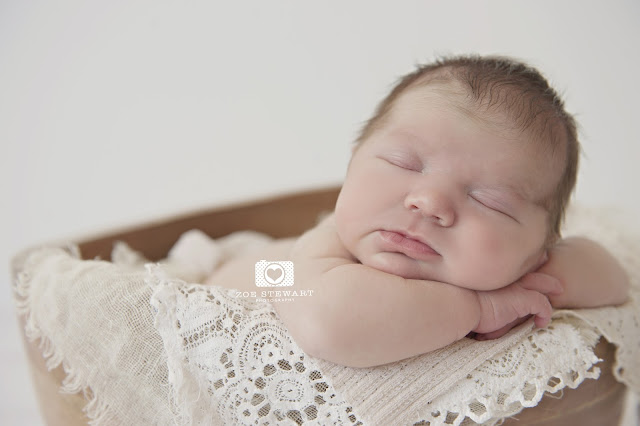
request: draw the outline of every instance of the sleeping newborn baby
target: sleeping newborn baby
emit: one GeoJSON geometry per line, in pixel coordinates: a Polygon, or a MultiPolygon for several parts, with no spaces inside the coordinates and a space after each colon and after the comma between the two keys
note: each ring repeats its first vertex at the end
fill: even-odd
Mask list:
{"type": "Polygon", "coordinates": [[[263,259],[292,261],[295,268],[295,285],[287,289],[306,290],[306,296],[270,301],[296,342],[307,354],[347,366],[368,367],[392,362],[435,350],[469,335],[481,339],[496,338],[533,315],[538,328],[547,325],[553,308],[594,307],[625,302],[629,281],[620,265],[599,244],[582,238],[560,239],[560,228],[567,203],[575,185],[579,151],[575,123],[552,88],[535,69],[507,58],[466,56],[445,59],[419,68],[402,78],[380,105],[357,139],[335,210],[300,238],[276,240],[224,263],[207,282],[248,292],[259,290],[254,281],[255,263],[263,259]]]}

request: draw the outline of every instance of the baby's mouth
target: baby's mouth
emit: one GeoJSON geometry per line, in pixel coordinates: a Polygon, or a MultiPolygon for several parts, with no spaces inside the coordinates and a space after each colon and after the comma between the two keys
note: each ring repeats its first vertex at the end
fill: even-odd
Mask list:
{"type": "Polygon", "coordinates": [[[425,242],[412,238],[401,232],[395,231],[380,230],[380,235],[383,241],[389,244],[389,248],[402,253],[417,260],[427,260],[435,256],[439,256],[441,255],[425,242]]]}

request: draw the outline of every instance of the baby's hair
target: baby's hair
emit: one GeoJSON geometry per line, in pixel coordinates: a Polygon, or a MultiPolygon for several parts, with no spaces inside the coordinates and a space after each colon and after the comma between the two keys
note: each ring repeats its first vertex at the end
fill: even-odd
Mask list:
{"type": "Polygon", "coordinates": [[[554,154],[565,155],[562,175],[554,191],[540,203],[549,211],[549,233],[546,244],[550,245],[558,238],[568,204],[576,183],[580,148],[575,119],[565,111],[564,102],[543,76],[535,68],[511,58],[498,56],[465,55],[441,58],[432,63],[418,66],[416,70],[400,78],[389,94],[379,103],[374,114],[364,125],[355,142],[356,148],[385,123],[397,99],[404,93],[412,88],[432,85],[453,92],[460,85],[466,94],[465,102],[461,105],[465,110],[469,106],[473,107],[473,112],[494,120],[498,119],[500,125],[530,135],[543,142],[540,148],[554,154]],[[499,117],[506,117],[506,122],[499,117]]]}

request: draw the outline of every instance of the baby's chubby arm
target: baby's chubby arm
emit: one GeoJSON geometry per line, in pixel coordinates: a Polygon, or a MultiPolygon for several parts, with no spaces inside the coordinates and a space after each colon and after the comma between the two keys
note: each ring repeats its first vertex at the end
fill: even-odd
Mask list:
{"type": "Polygon", "coordinates": [[[564,291],[558,295],[551,295],[549,298],[554,308],[589,308],[610,305],[617,305],[625,302],[628,298],[629,278],[625,271],[617,260],[603,247],[597,243],[586,238],[578,237],[570,237],[562,240],[548,251],[549,260],[537,271],[559,279],[564,291]]]}
{"type": "Polygon", "coordinates": [[[521,316],[538,313],[544,324],[552,309],[547,298],[541,293],[549,284],[542,273],[538,278],[513,284],[499,293],[491,293],[491,297],[484,297],[482,293],[440,282],[406,279],[354,262],[344,250],[331,226],[331,222],[326,220],[315,229],[302,236],[291,254],[295,269],[295,284],[297,288],[314,291],[312,297],[303,297],[290,301],[272,303],[299,346],[310,355],[340,364],[355,367],[369,367],[393,362],[443,347],[466,336],[470,331],[489,332],[500,328],[521,316]]]}
{"type": "MultiPolygon", "coordinates": [[[[440,283],[409,280],[379,271],[360,264],[333,264],[328,260],[328,271],[317,271],[317,277],[307,276],[300,284],[303,289],[314,289],[313,297],[299,298],[293,302],[273,304],[295,340],[303,350],[313,356],[343,365],[354,367],[369,367],[393,362],[443,347],[463,337],[477,325],[481,310],[474,291],[440,283]]],[[[294,262],[296,269],[296,283],[302,277],[298,272],[299,262],[294,262]]]]}

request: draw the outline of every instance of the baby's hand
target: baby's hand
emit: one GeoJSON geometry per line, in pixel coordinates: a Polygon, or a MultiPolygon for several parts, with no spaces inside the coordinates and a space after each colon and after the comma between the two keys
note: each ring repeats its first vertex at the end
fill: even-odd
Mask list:
{"type": "Polygon", "coordinates": [[[477,291],[481,311],[479,324],[473,331],[477,333],[478,340],[495,339],[505,334],[512,328],[525,320],[531,315],[535,315],[535,324],[539,327],[545,327],[551,318],[552,308],[547,296],[562,293],[562,287],[558,279],[546,274],[534,272],[527,274],[517,281],[503,288],[489,291],[477,291]]]}
{"type": "Polygon", "coordinates": [[[557,278],[561,283],[564,290],[560,296],[554,295],[549,299],[555,308],[590,308],[608,305],[616,305],[624,303],[628,298],[629,278],[625,270],[618,261],[607,249],[595,242],[585,238],[577,237],[572,237],[559,241],[549,252],[549,260],[537,271],[557,278]]]}

